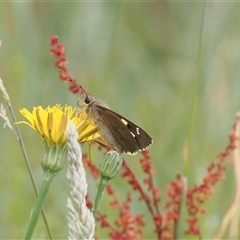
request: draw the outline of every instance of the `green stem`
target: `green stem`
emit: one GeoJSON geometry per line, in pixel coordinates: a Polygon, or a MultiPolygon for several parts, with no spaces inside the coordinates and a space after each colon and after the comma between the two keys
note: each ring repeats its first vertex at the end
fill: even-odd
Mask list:
{"type": "MultiPolygon", "coordinates": [[[[27,167],[30,177],[36,197],[38,196],[38,192],[35,181],[32,171],[29,159],[27,153],[25,149],[24,143],[19,129],[18,125],[15,125],[16,133],[18,141],[24,157],[25,162],[27,166],[27,167]]],[[[49,227],[46,216],[43,208],[41,211],[43,219],[44,222],[48,233],[49,239],[51,240],[53,239],[50,228],[49,227]]],[[[7,102],[8,107],[11,114],[12,118],[14,122],[17,122],[13,109],[12,105],[11,104],[10,99],[8,99],[7,102]]]]}
{"type": "Polygon", "coordinates": [[[202,53],[203,37],[204,23],[205,7],[205,3],[203,3],[202,15],[200,31],[199,40],[198,52],[198,56],[196,70],[194,82],[193,91],[192,101],[191,105],[190,121],[188,137],[187,146],[187,155],[185,160],[184,171],[184,176],[187,176],[188,174],[188,167],[189,163],[191,146],[192,142],[193,132],[194,131],[196,115],[197,111],[198,99],[199,91],[200,79],[201,69],[202,53]]]}
{"type": "Polygon", "coordinates": [[[44,174],[44,176],[40,191],[35,203],[35,205],[32,211],[30,220],[26,234],[24,239],[26,240],[30,240],[34,231],[40,213],[43,206],[43,203],[47,194],[51,184],[53,180],[57,173],[56,172],[46,171],[44,174]]]}
{"type": "Polygon", "coordinates": [[[97,208],[99,204],[101,197],[102,196],[106,186],[109,180],[109,178],[103,177],[101,176],[100,184],[99,186],[95,200],[94,206],[92,210],[93,214],[94,217],[96,214],[97,208]]]}

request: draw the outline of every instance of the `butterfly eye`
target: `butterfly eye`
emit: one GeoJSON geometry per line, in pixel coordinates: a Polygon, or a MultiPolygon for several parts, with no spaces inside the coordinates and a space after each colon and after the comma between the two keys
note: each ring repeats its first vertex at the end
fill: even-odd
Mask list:
{"type": "Polygon", "coordinates": [[[86,104],[89,104],[91,100],[90,99],[88,96],[86,96],[85,101],[86,104]]]}

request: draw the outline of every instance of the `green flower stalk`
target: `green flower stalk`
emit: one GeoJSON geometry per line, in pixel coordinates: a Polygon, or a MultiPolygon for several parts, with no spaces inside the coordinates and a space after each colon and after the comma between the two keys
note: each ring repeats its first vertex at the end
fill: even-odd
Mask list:
{"type": "Polygon", "coordinates": [[[97,209],[98,206],[102,195],[109,180],[113,179],[119,172],[120,171],[123,160],[123,157],[117,152],[112,150],[107,153],[104,158],[100,165],[100,168],[99,168],[101,176],[100,182],[97,194],[95,200],[93,211],[94,216],[95,216],[97,209]]]}
{"type": "Polygon", "coordinates": [[[29,122],[22,121],[16,124],[22,123],[26,124],[39,133],[44,138],[45,146],[46,147],[41,162],[44,174],[42,185],[34,207],[32,211],[30,220],[27,231],[25,236],[25,240],[31,239],[33,233],[41,210],[43,205],[43,203],[51,184],[57,173],[63,169],[67,158],[67,129],[71,121],[77,130],[77,141],[82,143],[88,141],[93,141],[99,137],[98,130],[96,127],[92,126],[90,122],[79,112],[69,106],[65,106],[64,110],[58,105],[44,109],[40,106],[33,108],[33,112],[29,112],[26,108],[19,111],[27,118],[29,122]]]}

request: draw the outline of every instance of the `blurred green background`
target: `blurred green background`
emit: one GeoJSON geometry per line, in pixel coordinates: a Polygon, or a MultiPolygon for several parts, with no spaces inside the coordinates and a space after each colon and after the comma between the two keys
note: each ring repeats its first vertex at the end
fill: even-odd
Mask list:
{"type": "MultiPolygon", "coordinates": [[[[49,54],[49,36],[54,35],[59,36],[60,42],[64,43],[69,64],[69,70],[91,94],[105,101],[115,110],[144,128],[155,139],[150,151],[156,173],[154,177],[156,185],[162,189],[162,197],[161,208],[164,204],[167,184],[175,178],[176,174],[183,172],[183,148],[189,132],[190,114],[200,37],[203,3],[157,2],[71,2],[10,2],[0,3],[0,37],[2,44],[0,51],[0,75],[9,94],[18,120],[23,119],[18,110],[24,107],[30,109],[34,106],[54,105],[58,103],[77,106],[77,98],[67,90],[67,85],[59,82],[54,65],[55,58],[49,54]]],[[[203,34],[202,63],[200,77],[199,98],[191,148],[188,183],[190,187],[200,182],[205,172],[205,167],[214,160],[218,151],[225,147],[228,141],[228,134],[236,112],[240,107],[240,89],[239,85],[240,71],[240,3],[206,3],[203,34]]],[[[8,128],[2,128],[0,134],[1,165],[0,170],[0,239],[21,239],[24,235],[35,200],[35,196],[17,139],[8,128]]],[[[230,163],[225,178],[215,189],[214,195],[209,202],[205,205],[208,213],[201,221],[202,236],[209,239],[213,237],[233,197],[234,186],[232,165],[230,163]]],[[[67,239],[66,201],[69,190],[65,178],[65,171],[62,171],[55,180],[45,203],[45,208],[53,234],[56,239],[67,239]]],[[[44,146],[39,135],[24,125],[20,127],[36,180],[39,187],[42,177],[40,159],[44,146]]],[[[120,199],[124,199],[126,191],[130,190],[127,183],[118,176],[112,183],[120,199]]],[[[126,157],[132,169],[141,181],[144,176],[138,166],[139,155],[134,157],[126,157]]],[[[46,240],[46,231],[41,216],[33,237],[46,240]]],[[[149,214],[145,205],[135,200],[134,211],[145,214],[148,220],[149,214]]],[[[115,220],[107,201],[107,196],[103,196],[99,209],[109,209],[110,221],[115,220]]],[[[154,239],[152,224],[148,224],[145,239],[154,239]]],[[[93,197],[96,190],[96,186],[89,175],[89,191],[93,197]]],[[[98,165],[103,156],[96,151],[93,151],[94,162],[98,165]]],[[[107,238],[106,232],[96,232],[100,239],[107,238]]],[[[0,125],[5,122],[0,118],[0,125]]]]}

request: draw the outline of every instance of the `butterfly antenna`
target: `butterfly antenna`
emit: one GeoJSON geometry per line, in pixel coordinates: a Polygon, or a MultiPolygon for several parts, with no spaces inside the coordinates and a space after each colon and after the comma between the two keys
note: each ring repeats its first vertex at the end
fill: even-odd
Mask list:
{"type": "MultiPolygon", "coordinates": [[[[71,85],[70,87],[72,86],[73,88],[71,89],[75,89],[72,91],[77,94],[78,94],[79,98],[83,100],[86,104],[89,104],[91,101],[87,93],[84,88],[80,85],[78,85],[75,79],[73,79],[69,78],[68,80],[71,85]]],[[[82,107],[82,105],[78,103],[80,102],[78,101],[77,105],[80,107],[82,107]]]]}
{"type": "Polygon", "coordinates": [[[71,78],[66,79],[69,81],[70,87],[72,86],[73,91],[75,94],[79,94],[86,93],[86,92],[82,86],[78,84],[76,80],[71,78]]]}

